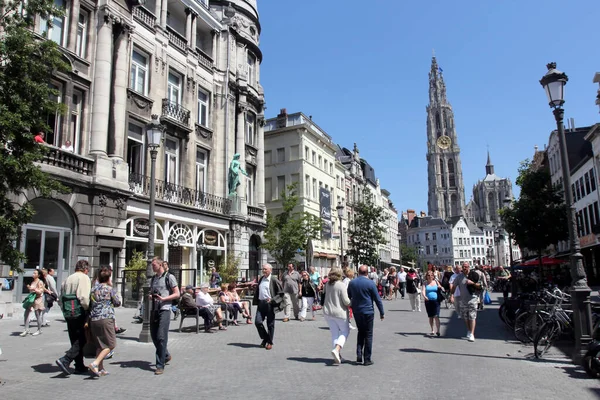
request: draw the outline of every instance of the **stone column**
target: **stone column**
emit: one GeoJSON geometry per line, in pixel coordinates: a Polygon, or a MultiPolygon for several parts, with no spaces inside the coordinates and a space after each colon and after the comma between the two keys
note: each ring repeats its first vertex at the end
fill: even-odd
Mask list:
{"type": "Polygon", "coordinates": [[[192,38],[192,11],[188,6],[185,10],[186,16],[186,26],[185,35],[187,42],[188,47],[192,48],[191,44],[192,38]]]}
{"type": "MultiPolygon", "coordinates": [[[[168,0],[162,0],[161,10],[160,15],[160,27],[166,30],[167,22],[167,14],[168,4],[168,0]]],[[[159,0],[157,0],[158,3],[159,0]]]]}
{"type": "Polygon", "coordinates": [[[126,136],[126,107],[129,60],[129,47],[132,27],[122,23],[114,29],[118,29],[114,52],[113,78],[114,76],[113,89],[111,95],[111,110],[109,144],[108,153],[110,157],[115,157],[120,159],[124,159],[124,151],[126,136]]]}
{"type": "Polygon", "coordinates": [[[95,68],[93,98],[93,117],[91,127],[91,138],[90,153],[98,155],[102,154],[106,155],[107,149],[111,84],[113,34],[112,36],[113,18],[105,7],[102,12],[98,13],[99,20],[99,24],[95,62],[95,68]]]}
{"type": "MultiPolygon", "coordinates": [[[[68,108],[67,109],[66,114],[64,118],[62,118],[62,135],[58,142],[58,148],[65,144],[66,140],[70,140],[73,146],[77,145],[74,136],[75,132],[71,132],[72,125],[70,116],[73,109],[73,105],[72,101],[73,95],[73,81],[67,79],[64,95],[63,104],[66,104],[68,108]]],[[[78,148],[74,148],[75,153],[78,153],[78,148]]],[[[84,101],[81,98],[80,101],[84,101]]],[[[82,117],[80,114],[80,118],[82,117]]]]}
{"type": "MultiPolygon", "coordinates": [[[[156,0],[155,3],[154,16],[155,14],[155,26],[162,26],[161,21],[161,20],[162,0],[156,0]]],[[[163,0],[166,2],[167,2],[167,0],[163,0]]]]}
{"type": "MultiPolygon", "coordinates": [[[[263,114],[258,117],[257,140],[257,145],[258,149],[257,156],[256,187],[256,194],[257,204],[262,207],[266,206],[265,205],[265,190],[264,186],[265,174],[264,146],[264,126],[266,122],[263,114]]],[[[302,176],[300,179],[304,179],[302,176]]]]}
{"type": "MultiPolygon", "coordinates": [[[[235,153],[239,153],[240,168],[246,170],[245,155],[245,121],[247,109],[245,102],[246,98],[246,94],[240,94],[240,100],[238,104],[237,115],[237,125],[236,140],[235,153]]],[[[245,198],[246,180],[246,176],[240,173],[240,184],[237,188],[237,194],[239,199],[245,198]]]]}
{"type": "MultiPolygon", "coordinates": [[[[220,31],[214,29],[211,31],[212,35],[212,42],[213,40],[212,46],[212,50],[210,54],[212,58],[216,66],[217,64],[217,59],[216,55],[221,53],[217,53],[217,48],[220,31]]],[[[231,51],[228,48],[227,51],[231,51]]]]}
{"type": "Polygon", "coordinates": [[[192,11],[192,25],[191,30],[192,28],[191,35],[191,43],[189,43],[189,47],[193,50],[195,51],[197,46],[196,47],[197,39],[197,20],[198,14],[192,11]]]}
{"type": "Polygon", "coordinates": [[[69,27],[68,46],[68,50],[75,52],[76,43],[77,37],[77,29],[79,17],[80,7],[80,0],[72,0],[71,5],[69,20],[69,27]]]}

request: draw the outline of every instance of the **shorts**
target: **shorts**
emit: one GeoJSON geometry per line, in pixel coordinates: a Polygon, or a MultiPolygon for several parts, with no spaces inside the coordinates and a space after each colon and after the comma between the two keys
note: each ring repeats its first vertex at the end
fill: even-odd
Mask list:
{"type": "Polygon", "coordinates": [[[475,298],[471,298],[468,302],[462,302],[460,306],[461,315],[464,320],[476,320],[477,314],[478,297],[473,297],[475,298]]]}

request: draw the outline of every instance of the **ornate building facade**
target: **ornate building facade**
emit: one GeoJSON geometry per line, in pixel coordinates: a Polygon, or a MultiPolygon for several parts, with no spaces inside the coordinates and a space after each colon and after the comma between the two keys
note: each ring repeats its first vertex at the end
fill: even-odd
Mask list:
{"type": "Polygon", "coordinates": [[[460,150],[454,123],[453,110],[446,96],[446,88],[442,73],[434,56],[432,60],[431,69],[429,75],[429,104],[427,108],[427,152],[426,156],[428,164],[428,214],[436,218],[448,219],[452,217],[464,215],[465,207],[465,197],[460,150]]]}

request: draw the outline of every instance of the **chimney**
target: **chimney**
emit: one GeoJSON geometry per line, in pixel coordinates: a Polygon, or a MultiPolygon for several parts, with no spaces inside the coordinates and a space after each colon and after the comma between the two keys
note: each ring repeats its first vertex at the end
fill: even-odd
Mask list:
{"type": "Polygon", "coordinates": [[[407,211],[407,216],[408,224],[410,225],[412,221],[415,217],[415,210],[409,209],[407,211]]]}
{"type": "Polygon", "coordinates": [[[281,108],[280,111],[279,115],[277,117],[277,128],[283,128],[287,126],[287,116],[288,116],[286,108],[281,108]]]}

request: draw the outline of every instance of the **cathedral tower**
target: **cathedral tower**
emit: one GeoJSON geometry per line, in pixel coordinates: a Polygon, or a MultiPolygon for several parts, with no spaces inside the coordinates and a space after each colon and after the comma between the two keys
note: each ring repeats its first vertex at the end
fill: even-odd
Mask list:
{"type": "Polygon", "coordinates": [[[465,215],[465,202],[464,187],[460,154],[454,123],[453,110],[446,97],[446,89],[441,69],[438,65],[435,56],[433,56],[429,78],[429,104],[426,108],[427,112],[427,153],[426,157],[428,162],[428,214],[432,216],[447,219],[452,217],[465,215]]]}

